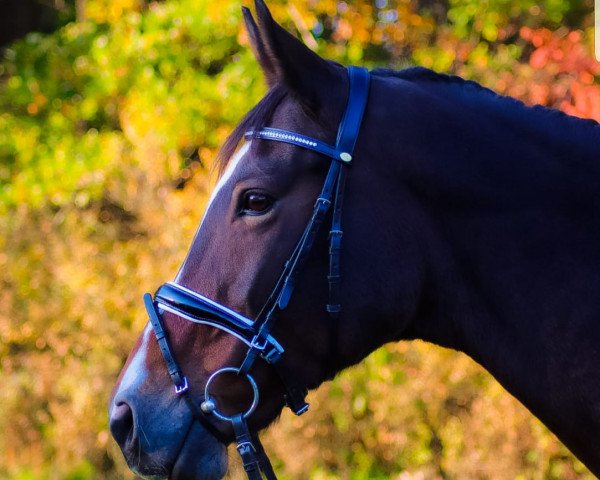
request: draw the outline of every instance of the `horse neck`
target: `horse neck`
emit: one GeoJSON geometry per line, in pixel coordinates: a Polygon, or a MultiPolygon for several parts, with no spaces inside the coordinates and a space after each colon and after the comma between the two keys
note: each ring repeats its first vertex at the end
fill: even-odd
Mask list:
{"type": "MultiPolygon", "coordinates": [[[[393,125],[393,132],[367,132],[373,145],[387,145],[380,157],[386,165],[379,171],[378,188],[397,192],[396,200],[406,212],[395,209],[385,223],[411,223],[398,217],[408,213],[419,226],[411,239],[404,233],[392,241],[412,243],[418,260],[427,263],[420,279],[420,289],[411,307],[397,306],[404,312],[414,312],[413,319],[401,335],[405,338],[420,338],[467,353],[484,367],[575,450],[581,454],[580,440],[593,424],[597,441],[600,430],[600,419],[589,407],[600,403],[600,313],[596,307],[600,292],[600,199],[599,139],[596,126],[594,146],[579,148],[559,129],[560,123],[548,122],[547,131],[527,124],[541,121],[523,106],[456,100],[416,85],[405,85],[407,91],[391,93],[389,82],[375,82],[373,94],[386,97],[387,108],[372,110],[381,125],[393,125]],[[390,98],[399,103],[392,107],[390,98]]],[[[403,285],[402,272],[395,271],[393,281],[403,285]]]]}

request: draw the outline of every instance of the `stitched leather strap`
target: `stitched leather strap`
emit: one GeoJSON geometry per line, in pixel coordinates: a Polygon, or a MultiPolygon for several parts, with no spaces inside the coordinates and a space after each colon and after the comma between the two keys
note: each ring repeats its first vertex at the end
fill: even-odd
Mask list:
{"type": "Polygon", "coordinates": [[[348,67],[349,83],[349,97],[347,107],[339,127],[336,143],[336,150],[345,151],[352,155],[358,138],[365,109],[368,101],[370,84],[370,75],[367,69],[361,67],[352,66],[348,67]]]}
{"type": "Polygon", "coordinates": [[[242,460],[243,466],[249,480],[261,480],[260,466],[253,440],[242,414],[239,414],[232,417],[231,421],[235,436],[236,448],[242,460]]]}
{"type": "Polygon", "coordinates": [[[339,173],[332,217],[332,225],[329,234],[329,255],[330,255],[328,280],[329,284],[329,300],[325,310],[332,316],[337,317],[341,309],[340,291],[341,275],[341,268],[340,263],[342,238],[343,234],[342,227],[342,215],[343,197],[346,178],[346,169],[342,169],[339,173]]]}
{"type": "MultiPolygon", "coordinates": [[[[344,151],[353,156],[369,94],[370,76],[367,69],[352,66],[348,68],[349,80],[349,98],[347,107],[339,127],[336,143],[336,149],[344,151]]],[[[343,232],[342,227],[342,213],[343,199],[346,177],[346,168],[341,168],[337,179],[332,218],[332,224],[329,236],[330,245],[329,249],[330,259],[330,265],[328,278],[329,286],[329,299],[326,309],[330,315],[336,318],[341,310],[341,249],[343,232]]]]}
{"type": "Polygon", "coordinates": [[[147,293],[142,297],[160,349],[167,365],[168,372],[175,386],[175,392],[179,395],[185,393],[188,389],[188,381],[181,371],[174,357],[169,345],[167,335],[163,327],[160,317],[157,312],[151,295],[147,293]]]}
{"type": "Polygon", "coordinates": [[[254,444],[259,461],[260,467],[264,475],[267,480],[277,480],[277,477],[275,473],[271,463],[257,434],[253,434],[254,444]]]}
{"type": "Polygon", "coordinates": [[[286,406],[291,409],[294,414],[298,416],[304,413],[309,409],[309,405],[304,398],[308,395],[308,390],[305,385],[298,382],[293,374],[289,369],[284,361],[281,361],[273,365],[284,388],[284,398],[286,406]]]}

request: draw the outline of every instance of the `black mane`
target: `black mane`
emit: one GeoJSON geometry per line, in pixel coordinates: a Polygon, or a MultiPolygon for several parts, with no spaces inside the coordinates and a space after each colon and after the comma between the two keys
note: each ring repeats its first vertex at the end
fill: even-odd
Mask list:
{"type": "MultiPolygon", "coordinates": [[[[540,119],[551,122],[555,121],[559,122],[563,121],[569,123],[572,127],[579,128],[583,126],[590,127],[596,127],[600,125],[596,120],[576,117],[569,115],[562,111],[541,105],[530,106],[512,97],[502,95],[474,81],[464,79],[458,76],[439,73],[424,67],[419,66],[398,70],[379,68],[373,70],[371,74],[382,77],[392,77],[413,82],[429,82],[447,86],[451,89],[463,91],[468,90],[469,93],[476,92],[485,100],[504,104],[503,106],[514,109],[515,116],[525,112],[529,114],[538,115],[540,119]]],[[[478,101],[478,97],[472,101],[478,101]]]]}
{"type": "MultiPolygon", "coordinates": [[[[587,139],[583,137],[588,134],[590,127],[596,141],[600,141],[600,125],[596,120],[573,117],[561,111],[540,105],[529,106],[512,97],[501,95],[473,81],[464,79],[458,76],[439,73],[423,67],[412,67],[400,70],[380,68],[372,70],[372,75],[380,77],[390,77],[417,83],[430,83],[448,87],[456,96],[463,95],[462,101],[477,103],[485,102],[505,115],[510,115],[516,117],[527,116],[522,120],[530,126],[535,119],[535,129],[543,129],[547,127],[558,128],[564,135],[571,131],[574,142],[583,143],[587,139]]],[[[276,109],[288,93],[285,85],[277,85],[270,89],[260,102],[251,110],[247,114],[228,137],[218,153],[217,160],[217,168],[220,173],[224,172],[225,167],[243,139],[246,130],[260,128],[267,125],[276,109]]]]}

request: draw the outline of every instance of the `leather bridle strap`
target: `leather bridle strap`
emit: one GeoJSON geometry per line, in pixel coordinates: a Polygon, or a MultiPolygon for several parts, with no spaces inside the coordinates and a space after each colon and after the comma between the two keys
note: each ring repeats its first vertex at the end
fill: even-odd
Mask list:
{"type": "MultiPolygon", "coordinates": [[[[332,216],[332,225],[329,235],[330,245],[329,249],[330,259],[330,268],[328,277],[329,285],[329,301],[325,309],[335,318],[341,310],[340,295],[340,289],[341,273],[340,262],[342,235],[342,214],[343,198],[347,171],[343,167],[339,173],[337,183],[332,216]]],[[[356,144],[368,98],[368,93],[362,102],[349,103],[339,128],[336,143],[336,149],[348,152],[352,155],[356,144]]],[[[349,67],[349,92],[360,91],[358,92],[369,92],[370,75],[362,69],[355,71],[356,67],[349,67]]]]}
{"type": "Polygon", "coordinates": [[[175,393],[179,395],[187,391],[189,387],[187,378],[183,374],[171,350],[166,333],[162,324],[160,316],[156,310],[152,296],[146,292],[143,297],[144,304],[152,326],[160,349],[166,364],[168,372],[175,386],[175,393]]]}
{"type": "Polygon", "coordinates": [[[253,440],[242,414],[239,414],[232,417],[231,422],[235,436],[236,448],[242,460],[243,466],[249,480],[261,480],[260,465],[255,446],[254,445],[253,440]]]}
{"type": "Polygon", "coordinates": [[[277,480],[277,477],[270,461],[261,442],[257,433],[252,434],[253,441],[260,466],[263,473],[267,480],[277,480]]]}

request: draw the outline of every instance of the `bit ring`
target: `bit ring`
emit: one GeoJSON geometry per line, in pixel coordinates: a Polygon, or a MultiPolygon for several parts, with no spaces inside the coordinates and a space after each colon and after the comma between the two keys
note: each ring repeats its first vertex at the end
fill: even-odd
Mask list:
{"type": "MultiPolygon", "coordinates": [[[[227,416],[219,412],[216,406],[216,402],[210,396],[210,385],[218,375],[225,373],[231,373],[239,375],[241,369],[232,367],[224,367],[214,372],[208,379],[205,386],[204,393],[205,399],[201,407],[204,412],[203,406],[209,406],[208,410],[218,418],[224,421],[233,422],[233,416],[227,416]]],[[[253,399],[251,404],[247,411],[242,414],[243,419],[245,419],[255,411],[259,401],[259,390],[256,382],[250,374],[246,373],[244,374],[253,391],[253,399]]]]}

